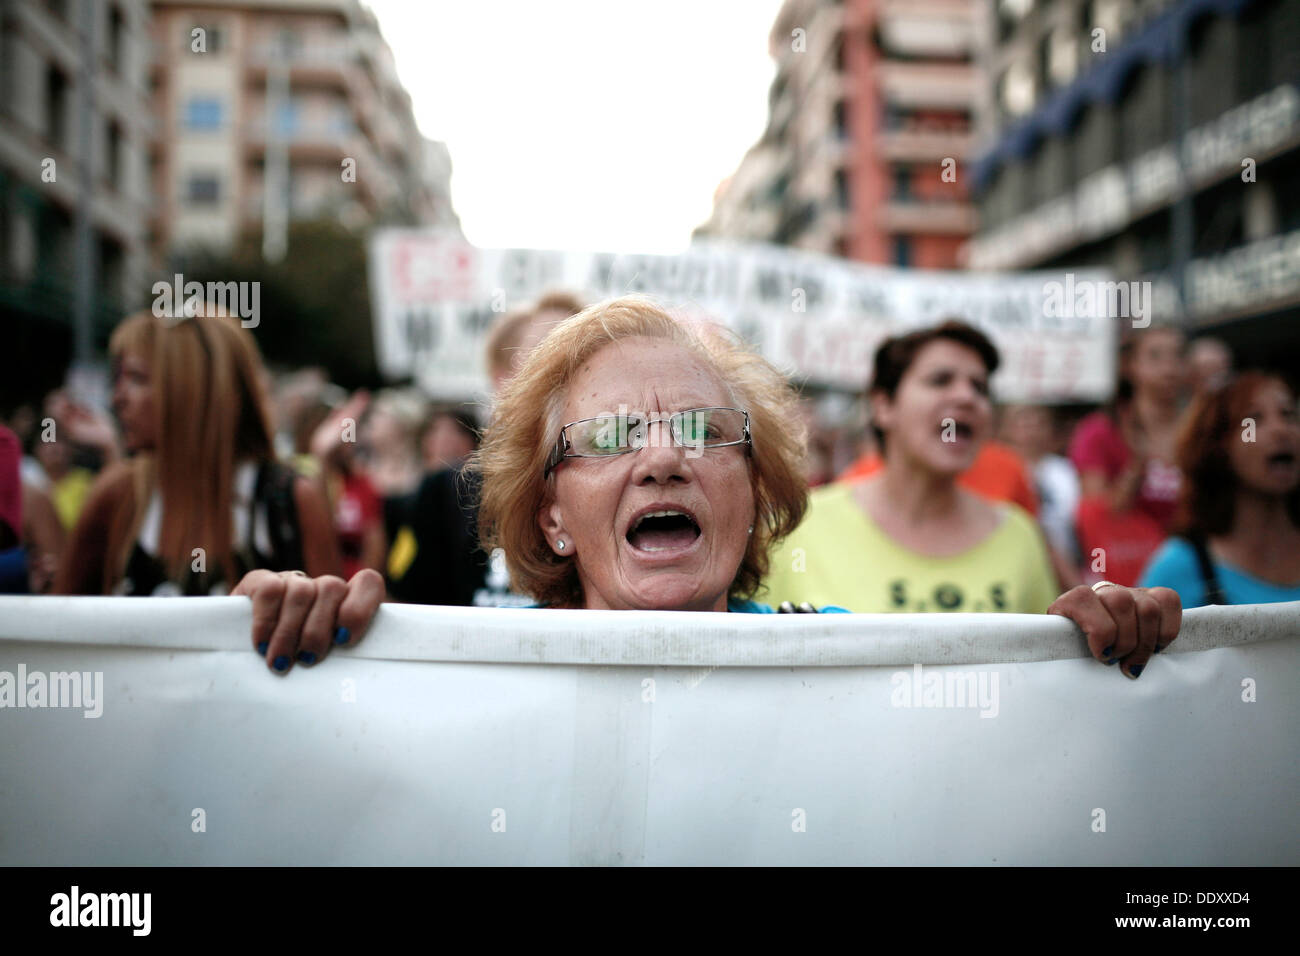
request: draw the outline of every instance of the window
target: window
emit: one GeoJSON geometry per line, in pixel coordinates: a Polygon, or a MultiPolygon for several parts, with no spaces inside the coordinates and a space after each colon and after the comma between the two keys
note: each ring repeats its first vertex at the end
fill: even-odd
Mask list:
{"type": "Polygon", "coordinates": [[[193,97],[185,104],[184,126],[188,129],[198,131],[216,131],[221,129],[223,124],[223,107],[222,101],[214,97],[193,97]]]}
{"type": "Polygon", "coordinates": [[[298,102],[290,100],[279,104],[273,112],[273,131],[280,136],[292,136],[298,131],[301,111],[298,102]]]}
{"type": "Polygon", "coordinates": [[[47,138],[54,147],[60,149],[66,149],[69,85],[67,77],[55,65],[47,68],[46,81],[46,99],[45,132],[47,138]]]}
{"type": "Polygon", "coordinates": [[[1300,74],[1300,43],[1295,43],[1295,38],[1300,30],[1300,9],[1293,3],[1274,3],[1270,9],[1266,6],[1270,29],[1269,60],[1270,88],[1286,82],[1292,82],[1294,77],[1300,74]]]}
{"type": "Polygon", "coordinates": [[[1072,81],[1079,71],[1079,46],[1073,33],[1067,27],[1053,31],[1050,35],[1048,61],[1048,67],[1051,85],[1062,86],[1072,81]]]}
{"type": "Polygon", "coordinates": [[[840,210],[847,210],[850,208],[850,195],[848,177],[846,170],[842,168],[835,170],[835,184],[837,203],[840,210]]]}
{"type": "Polygon", "coordinates": [[[184,28],[183,47],[186,52],[200,52],[194,46],[197,39],[194,33],[195,30],[202,30],[203,43],[201,52],[207,55],[214,55],[220,53],[224,46],[224,36],[220,27],[210,23],[194,23],[184,28]]]}
{"type": "Polygon", "coordinates": [[[297,33],[288,28],[282,28],[277,31],[274,48],[279,53],[290,58],[294,57],[298,52],[301,46],[301,41],[297,33]]]}
{"type": "Polygon", "coordinates": [[[912,198],[912,170],[907,167],[899,167],[894,174],[893,200],[908,200],[912,198]]]}
{"type": "Polygon", "coordinates": [[[846,140],[848,137],[847,122],[847,110],[845,101],[842,99],[836,101],[834,108],[834,126],[836,137],[840,140],[846,140]]]}
{"type": "Polygon", "coordinates": [[[207,174],[193,174],[188,177],[186,196],[187,201],[191,204],[198,205],[214,204],[218,201],[220,192],[219,181],[215,175],[207,174]]]}
{"type": "Polygon", "coordinates": [[[893,260],[895,265],[899,267],[910,267],[913,258],[912,241],[911,237],[907,236],[896,236],[893,240],[893,260]]]}
{"type": "Polygon", "coordinates": [[[350,135],[356,131],[355,125],[349,105],[345,103],[334,104],[331,111],[330,128],[335,134],[350,135]]]}
{"type": "Polygon", "coordinates": [[[1077,121],[1072,137],[1072,143],[1076,165],[1076,177],[1082,179],[1106,167],[1116,160],[1116,119],[1113,111],[1103,104],[1094,104],[1084,110],[1077,121]]]}
{"type": "Polygon", "coordinates": [[[1092,29],[1099,28],[1105,30],[1107,49],[1112,49],[1117,46],[1124,32],[1124,12],[1121,0],[1095,0],[1092,4],[1092,18],[1094,22],[1088,32],[1090,40],[1092,29]]]}
{"type": "Polygon", "coordinates": [[[1062,137],[1049,137],[1042,141],[1030,163],[1032,186],[1032,199],[1034,203],[1044,203],[1064,194],[1070,189],[1071,157],[1068,141],[1062,137]]]}
{"type": "Polygon", "coordinates": [[[1131,74],[1121,99],[1120,112],[1121,133],[1120,149],[1124,159],[1132,159],[1164,143],[1170,136],[1171,98],[1168,73],[1158,65],[1147,65],[1131,74]]]}
{"type": "Polygon", "coordinates": [[[123,139],[121,126],[114,120],[110,120],[107,127],[105,177],[107,182],[115,186],[120,186],[120,178],[122,171],[122,161],[123,139]]]}
{"type": "MultiPolygon", "coordinates": [[[[1230,78],[1236,77],[1236,24],[1232,20],[1215,18],[1207,16],[1197,21],[1191,28],[1188,54],[1191,65],[1191,96],[1189,109],[1191,125],[1195,127],[1215,119],[1236,104],[1236,90],[1230,78]]],[[[1247,55],[1253,55],[1253,51],[1247,51],[1247,55]]]]}
{"type": "Polygon", "coordinates": [[[1047,90],[1053,86],[1053,79],[1051,65],[1051,51],[1052,35],[1049,33],[1042,36],[1038,44],[1038,73],[1039,83],[1042,89],[1047,90]]]}
{"type": "Polygon", "coordinates": [[[1035,84],[1033,70],[1024,60],[1018,60],[1011,65],[1002,77],[1001,90],[1001,105],[1010,116],[1019,116],[1026,114],[1032,110],[1035,100],[1035,84]]]}
{"type": "Polygon", "coordinates": [[[125,18],[120,8],[115,4],[110,7],[109,18],[107,56],[109,68],[115,72],[120,73],[125,72],[127,55],[126,46],[126,27],[125,18]]]}

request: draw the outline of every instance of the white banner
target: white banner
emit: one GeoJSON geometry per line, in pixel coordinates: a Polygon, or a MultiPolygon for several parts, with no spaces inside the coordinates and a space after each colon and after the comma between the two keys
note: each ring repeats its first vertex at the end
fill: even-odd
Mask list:
{"type": "Polygon", "coordinates": [[[670,256],[476,248],[459,237],[432,231],[392,229],[375,232],[369,247],[373,319],[380,367],[387,376],[415,376],[424,389],[441,398],[483,397],[486,387],[483,354],[486,329],[501,312],[532,301],[543,292],[562,288],[594,301],[633,292],[648,293],[679,313],[705,316],[729,325],[797,380],[860,392],[869,378],[874,350],[887,334],[952,317],[980,326],[999,346],[1004,364],[992,383],[999,400],[1103,401],[1111,397],[1115,376],[1114,351],[1119,317],[1108,305],[1101,273],[967,273],[872,266],[781,247],[718,241],[696,242],[682,255],[670,256]],[[1058,302],[1066,282],[1090,293],[1058,302]]]}
{"type": "Polygon", "coordinates": [[[1295,864],[1300,862],[1300,696],[1300,603],[1186,611],[1182,637],[1134,682],[1088,658],[1072,623],[1049,615],[750,615],[466,609],[385,605],[361,645],[277,677],[250,649],[247,599],[0,598],[0,864],[92,865],[175,864],[1295,864]]]}

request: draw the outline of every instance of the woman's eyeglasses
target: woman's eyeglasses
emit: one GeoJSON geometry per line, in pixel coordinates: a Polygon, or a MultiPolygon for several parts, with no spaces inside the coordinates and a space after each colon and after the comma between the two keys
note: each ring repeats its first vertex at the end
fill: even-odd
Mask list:
{"type": "Polygon", "coordinates": [[[742,410],[726,407],[708,407],[685,410],[664,418],[652,419],[633,413],[606,415],[574,422],[564,425],[547,461],[544,473],[544,480],[563,459],[576,457],[587,458],[611,457],[639,450],[647,445],[650,425],[667,421],[674,444],[702,452],[706,448],[717,448],[743,444],[752,447],[748,413],[742,410]]]}

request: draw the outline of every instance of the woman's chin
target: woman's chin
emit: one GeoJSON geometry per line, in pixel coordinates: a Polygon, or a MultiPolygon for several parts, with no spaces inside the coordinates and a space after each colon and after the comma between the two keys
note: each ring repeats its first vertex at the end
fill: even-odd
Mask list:
{"type": "Polygon", "coordinates": [[[628,599],[623,603],[632,609],[643,610],[713,610],[726,596],[712,597],[702,592],[698,575],[679,572],[660,573],[648,576],[638,583],[633,583],[628,599]]]}
{"type": "Polygon", "coordinates": [[[966,472],[973,464],[978,454],[979,443],[964,441],[933,450],[925,459],[934,473],[955,476],[966,472]]]}

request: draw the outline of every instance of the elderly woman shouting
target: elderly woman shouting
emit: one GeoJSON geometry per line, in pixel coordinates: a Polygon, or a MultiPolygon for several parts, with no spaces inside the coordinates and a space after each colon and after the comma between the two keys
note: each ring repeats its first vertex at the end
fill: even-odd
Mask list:
{"type": "MultiPolygon", "coordinates": [[[[752,600],[767,572],[770,548],[799,524],[808,502],[802,471],[803,440],[793,392],[777,370],[720,329],[684,325],[643,297],[626,297],[593,306],[561,323],[534,349],[500,398],[478,459],[483,476],[480,527],[486,546],[504,548],[512,580],[543,607],[771,612],[752,600]]],[[[346,583],[336,577],[254,571],[233,592],[253,598],[253,643],[272,668],[283,673],[295,659],[311,664],[333,646],[358,641],[385,595],[381,577],[363,570],[346,583]]],[[[1092,589],[1077,588],[1058,599],[1050,610],[1071,618],[1083,628],[1097,657],[1105,647],[1120,656],[1176,637],[1181,609],[1173,592],[1157,588],[1149,594],[1117,588],[1124,600],[1103,602],[1092,589]]]]}

